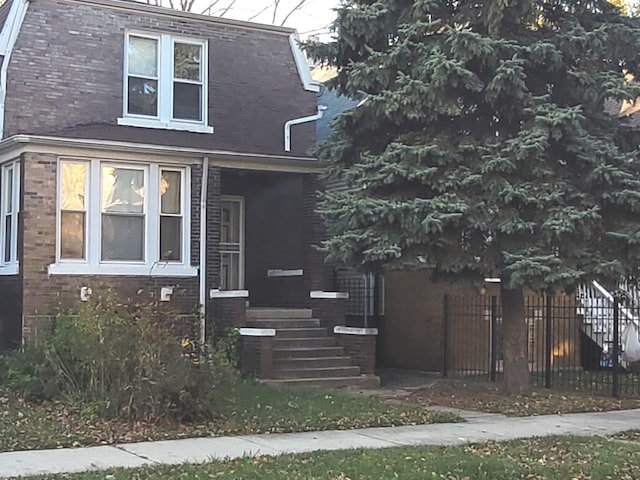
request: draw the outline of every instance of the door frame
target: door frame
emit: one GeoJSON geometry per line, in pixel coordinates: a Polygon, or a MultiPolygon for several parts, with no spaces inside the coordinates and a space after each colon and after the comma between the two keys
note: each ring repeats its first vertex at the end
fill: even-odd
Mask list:
{"type": "Polygon", "coordinates": [[[221,211],[223,202],[231,202],[239,204],[238,213],[239,211],[239,252],[224,249],[221,241],[220,244],[220,254],[229,253],[239,253],[238,269],[239,267],[238,278],[239,290],[243,290],[245,287],[245,253],[246,249],[245,232],[246,228],[245,197],[238,195],[221,195],[221,211]]]}

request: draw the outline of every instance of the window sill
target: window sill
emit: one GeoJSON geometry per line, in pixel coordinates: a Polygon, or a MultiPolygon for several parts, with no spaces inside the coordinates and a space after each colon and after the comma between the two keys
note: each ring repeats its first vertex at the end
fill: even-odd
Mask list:
{"type": "Polygon", "coordinates": [[[170,277],[194,277],[198,275],[198,268],[190,266],[170,264],[140,265],[130,264],[109,264],[89,265],[82,263],[56,263],[49,266],[48,271],[49,275],[100,275],[123,276],[147,276],[170,277]]]}
{"type": "Polygon", "coordinates": [[[122,117],[117,119],[117,124],[123,126],[172,130],[186,131],[198,133],[207,133],[211,134],[214,133],[214,127],[202,124],[183,122],[163,122],[159,120],[140,118],[122,117]]]}
{"type": "Polygon", "coordinates": [[[0,276],[18,275],[19,273],[19,265],[20,264],[17,263],[13,264],[9,264],[1,266],[0,267],[0,276]]]}

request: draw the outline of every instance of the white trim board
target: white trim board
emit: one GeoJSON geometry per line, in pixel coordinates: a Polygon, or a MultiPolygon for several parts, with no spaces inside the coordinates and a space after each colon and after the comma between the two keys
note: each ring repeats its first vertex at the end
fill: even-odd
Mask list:
{"type": "Polygon", "coordinates": [[[224,290],[212,289],[209,295],[210,299],[233,298],[249,298],[249,290],[224,290]]]}
{"type": "Polygon", "coordinates": [[[337,292],[315,291],[310,291],[310,298],[315,299],[345,299],[345,300],[349,299],[349,292],[337,292]]]}
{"type": "Polygon", "coordinates": [[[97,156],[107,160],[149,162],[149,155],[163,156],[162,161],[189,164],[201,164],[204,157],[209,157],[211,166],[262,171],[301,173],[319,173],[321,169],[316,159],[308,157],[285,156],[214,150],[204,150],[128,142],[124,142],[23,135],[15,135],[0,142],[0,163],[12,160],[24,153],[45,153],[71,157],[77,156],[89,159],[97,156]]]}
{"type": "Polygon", "coordinates": [[[276,329],[270,329],[248,328],[240,328],[238,331],[241,336],[262,337],[276,337],[276,329]]]}
{"type": "Polygon", "coordinates": [[[305,275],[303,269],[268,269],[267,272],[267,277],[273,278],[274,277],[296,277],[305,275]]]}
{"type": "Polygon", "coordinates": [[[365,336],[374,336],[378,335],[378,328],[359,328],[353,327],[335,326],[334,329],[334,334],[352,335],[365,336]]]}

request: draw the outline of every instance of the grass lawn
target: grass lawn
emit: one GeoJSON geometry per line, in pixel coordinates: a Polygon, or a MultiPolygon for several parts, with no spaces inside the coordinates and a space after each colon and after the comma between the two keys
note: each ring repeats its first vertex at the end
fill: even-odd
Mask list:
{"type": "Polygon", "coordinates": [[[97,418],[93,418],[80,408],[73,408],[60,404],[30,404],[14,394],[0,390],[0,451],[7,451],[95,445],[193,437],[274,432],[293,432],[357,428],[377,426],[409,425],[461,421],[456,415],[439,412],[431,412],[416,404],[388,402],[376,398],[358,397],[323,390],[279,389],[251,382],[241,383],[229,398],[227,405],[219,406],[220,415],[216,421],[204,424],[166,424],[137,422],[132,423],[116,420],[107,421],[97,418]]]}
{"type": "Polygon", "coordinates": [[[596,480],[600,479],[633,480],[640,478],[640,447],[600,438],[551,437],[542,439],[441,448],[428,447],[317,453],[241,460],[231,462],[192,466],[159,467],[51,477],[68,480],[129,480],[201,479],[212,478],[223,480],[327,480],[386,479],[419,480],[437,479],[458,480],[510,480],[521,479],[596,480]]]}
{"type": "Polygon", "coordinates": [[[560,391],[541,388],[535,389],[530,395],[504,395],[499,384],[483,382],[466,382],[455,380],[440,380],[430,387],[415,391],[406,396],[401,396],[397,398],[427,407],[435,405],[495,413],[499,413],[510,416],[523,416],[605,411],[640,408],[640,396],[632,397],[614,398],[610,396],[580,392],[560,391]]]}

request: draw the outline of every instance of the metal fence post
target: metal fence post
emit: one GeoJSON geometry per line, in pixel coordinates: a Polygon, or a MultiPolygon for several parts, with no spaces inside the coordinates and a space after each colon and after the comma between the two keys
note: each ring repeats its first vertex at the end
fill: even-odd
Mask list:
{"type": "Polygon", "coordinates": [[[443,332],[442,330],[443,335],[442,342],[443,342],[442,357],[442,375],[444,378],[448,377],[448,366],[449,344],[449,297],[446,293],[444,296],[443,332]]]}
{"type": "Polygon", "coordinates": [[[490,378],[491,382],[496,382],[497,378],[498,345],[497,327],[498,305],[498,300],[497,296],[491,296],[491,308],[490,312],[491,328],[491,363],[490,378]]]}
{"type": "Polygon", "coordinates": [[[619,372],[619,356],[620,352],[619,325],[619,301],[616,295],[614,296],[613,315],[614,315],[613,322],[613,341],[612,350],[613,360],[612,358],[613,366],[613,370],[612,393],[613,397],[620,397],[619,372]]]}
{"type": "Polygon", "coordinates": [[[553,342],[552,329],[553,325],[552,318],[552,303],[553,297],[550,295],[546,295],[545,316],[545,388],[551,388],[552,370],[552,340],[553,342]]]}

